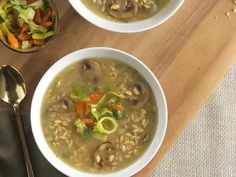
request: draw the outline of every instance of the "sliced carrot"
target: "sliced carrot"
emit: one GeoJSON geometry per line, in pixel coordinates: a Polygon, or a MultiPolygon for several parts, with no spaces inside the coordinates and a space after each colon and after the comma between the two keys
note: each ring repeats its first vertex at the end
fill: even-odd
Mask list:
{"type": "Polygon", "coordinates": [[[84,115],[84,103],[81,101],[77,101],[75,104],[75,109],[77,113],[80,117],[83,117],[84,115]]]}
{"type": "Polygon", "coordinates": [[[40,9],[36,9],[35,11],[35,15],[33,21],[37,24],[41,24],[42,22],[41,10],[40,9]]]}
{"type": "Polygon", "coordinates": [[[91,119],[88,118],[84,119],[84,121],[85,125],[89,126],[93,126],[94,125],[94,121],[91,119]]]}
{"type": "Polygon", "coordinates": [[[123,111],[123,107],[122,106],[115,103],[111,103],[111,106],[115,109],[119,111],[123,111]]]}
{"type": "Polygon", "coordinates": [[[86,103],[84,105],[84,115],[87,115],[89,112],[90,114],[91,106],[86,103]]]}
{"type": "Polygon", "coordinates": [[[35,2],[37,0],[27,0],[27,4],[30,4],[35,2]]]}
{"type": "Polygon", "coordinates": [[[26,41],[32,38],[30,37],[32,36],[22,33],[18,35],[17,38],[21,41],[26,41]]]}
{"type": "Polygon", "coordinates": [[[84,103],[80,101],[79,101],[75,103],[75,109],[77,114],[81,117],[85,116],[84,115],[84,103]]]}
{"type": "Polygon", "coordinates": [[[51,26],[52,26],[53,23],[51,21],[48,21],[41,23],[41,26],[48,28],[51,26]]]}
{"type": "Polygon", "coordinates": [[[10,46],[17,49],[18,47],[19,49],[19,42],[15,36],[10,32],[8,32],[7,35],[8,42],[10,46]]]}
{"type": "Polygon", "coordinates": [[[90,105],[87,104],[87,103],[80,101],[79,101],[75,103],[75,109],[77,114],[81,117],[82,117],[88,114],[89,112],[90,114],[90,107],[91,109],[90,105]]]}
{"type": "Polygon", "coordinates": [[[103,94],[101,93],[93,93],[89,95],[88,102],[86,103],[93,104],[94,104],[98,102],[103,96],[103,94]]]}
{"type": "Polygon", "coordinates": [[[20,33],[24,33],[29,29],[29,25],[27,23],[23,23],[23,24],[20,30],[20,33]]]}
{"type": "Polygon", "coordinates": [[[43,22],[45,22],[49,21],[51,16],[52,16],[52,12],[51,8],[47,8],[46,10],[46,14],[42,19],[43,22]]]}
{"type": "Polygon", "coordinates": [[[45,40],[40,40],[32,39],[34,40],[30,41],[30,43],[36,45],[40,46],[44,44],[45,40]]]}

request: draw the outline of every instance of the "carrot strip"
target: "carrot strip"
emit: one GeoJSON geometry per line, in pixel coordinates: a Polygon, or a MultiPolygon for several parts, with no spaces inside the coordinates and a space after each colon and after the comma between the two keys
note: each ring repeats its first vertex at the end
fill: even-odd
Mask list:
{"type": "Polygon", "coordinates": [[[41,23],[41,26],[48,28],[51,26],[52,26],[53,23],[51,21],[48,21],[41,23]]]}
{"type": "Polygon", "coordinates": [[[101,93],[93,93],[90,95],[89,96],[87,103],[90,104],[94,104],[98,102],[103,96],[103,94],[101,93]]]}
{"type": "Polygon", "coordinates": [[[80,117],[84,117],[83,116],[88,114],[89,112],[90,114],[90,105],[87,104],[87,103],[80,101],[79,101],[75,103],[75,109],[77,113],[80,117]]]}
{"type": "Polygon", "coordinates": [[[77,113],[80,117],[83,117],[84,115],[84,103],[80,101],[79,101],[75,103],[75,109],[77,113]]]}
{"type": "Polygon", "coordinates": [[[123,107],[115,103],[111,103],[111,106],[115,109],[119,111],[123,111],[123,107]]]}
{"type": "Polygon", "coordinates": [[[47,8],[46,10],[46,14],[42,19],[43,22],[45,22],[49,21],[50,17],[52,16],[52,12],[51,8],[47,8]]]}
{"type": "Polygon", "coordinates": [[[84,115],[87,115],[89,112],[90,114],[91,106],[86,103],[84,103],[84,115]]]}
{"type": "Polygon", "coordinates": [[[36,9],[35,12],[35,16],[33,20],[37,25],[38,23],[38,25],[42,23],[41,9],[40,11],[40,9],[36,9]]]}
{"type": "Polygon", "coordinates": [[[94,121],[91,119],[88,118],[84,120],[85,125],[89,126],[93,126],[94,125],[94,121]]]}
{"type": "Polygon", "coordinates": [[[21,41],[26,41],[32,38],[30,37],[32,36],[22,33],[18,35],[17,38],[21,41]]]}
{"type": "Polygon", "coordinates": [[[16,37],[10,32],[8,32],[7,35],[8,42],[10,46],[17,49],[18,47],[19,49],[19,43],[16,37]]]}
{"type": "Polygon", "coordinates": [[[27,23],[23,23],[23,24],[20,30],[20,33],[24,33],[29,29],[29,25],[27,23]]]}
{"type": "Polygon", "coordinates": [[[36,45],[40,46],[44,44],[45,40],[38,40],[34,39],[30,41],[30,43],[36,45]]]}
{"type": "Polygon", "coordinates": [[[27,4],[30,4],[35,2],[37,0],[27,0],[27,4]]]}

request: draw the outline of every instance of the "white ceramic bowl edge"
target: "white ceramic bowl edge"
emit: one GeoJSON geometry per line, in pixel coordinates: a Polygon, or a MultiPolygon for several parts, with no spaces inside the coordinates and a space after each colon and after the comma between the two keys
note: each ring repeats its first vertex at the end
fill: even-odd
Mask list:
{"type": "Polygon", "coordinates": [[[33,133],[34,138],[40,150],[46,159],[57,169],[63,173],[71,177],[79,177],[77,176],[90,177],[100,176],[107,177],[111,177],[130,176],[136,173],[147,165],[155,155],[159,149],[161,145],[164,138],[167,126],[167,106],[165,96],[161,86],[155,76],[148,67],[139,60],[133,56],[129,54],[122,51],[110,48],[100,47],[96,47],[94,48],[89,48],[76,51],[67,55],[55,63],[44,75],[40,81],[35,91],[32,102],[31,109],[31,125],[33,133]],[[135,162],[131,165],[126,168],[119,171],[113,173],[103,174],[98,175],[96,174],[88,173],[77,170],[64,163],[63,161],[56,157],[54,153],[48,145],[44,137],[41,125],[41,119],[40,115],[41,111],[41,107],[45,93],[47,89],[47,86],[51,83],[55,76],[59,73],[65,68],[75,62],[92,57],[103,57],[115,59],[123,62],[131,66],[135,69],[146,79],[150,86],[153,91],[156,101],[158,109],[158,120],[157,129],[153,141],[143,155],[135,162]]]}
{"type": "Polygon", "coordinates": [[[184,2],[184,0],[169,0],[169,1],[164,8],[151,17],[140,21],[127,23],[117,22],[105,19],[101,17],[100,17],[94,13],[85,6],[82,1],[78,0],[69,0],[70,3],[75,10],[85,19],[96,26],[97,26],[104,29],[115,32],[128,33],[140,32],[148,30],[153,28],[165,22],[166,21],[175,14],[182,5],[184,2]]]}

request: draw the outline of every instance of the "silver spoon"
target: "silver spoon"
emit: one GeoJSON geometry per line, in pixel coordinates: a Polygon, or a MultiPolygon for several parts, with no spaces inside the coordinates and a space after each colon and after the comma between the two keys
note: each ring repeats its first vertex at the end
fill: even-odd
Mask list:
{"type": "Polygon", "coordinates": [[[9,103],[13,107],[16,119],[18,130],[20,140],[24,157],[28,177],[34,177],[34,175],[29,155],[23,130],[21,117],[20,115],[19,106],[20,102],[25,98],[26,94],[26,88],[25,83],[20,73],[14,68],[8,65],[5,65],[0,68],[0,98],[7,103],[9,103]]]}

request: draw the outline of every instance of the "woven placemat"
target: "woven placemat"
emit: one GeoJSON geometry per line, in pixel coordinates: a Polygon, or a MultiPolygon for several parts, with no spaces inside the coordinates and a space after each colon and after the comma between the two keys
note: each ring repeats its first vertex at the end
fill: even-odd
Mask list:
{"type": "Polygon", "coordinates": [[[176,144],[173,145],[171,149],[149,176],[152,177],[236,177],[236,62],[203,106],[194,119],[178,140],[176,144]]]}

